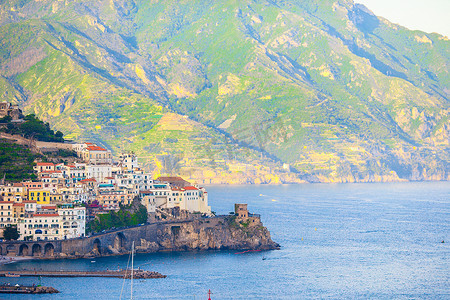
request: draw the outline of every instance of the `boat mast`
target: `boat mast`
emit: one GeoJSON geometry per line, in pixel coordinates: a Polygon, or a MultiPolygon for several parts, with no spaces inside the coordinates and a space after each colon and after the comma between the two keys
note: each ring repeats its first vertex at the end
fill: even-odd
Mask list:
{"type": "Polygon", "coordinates": [[[134,269],[134,241],[132,242],[131,257],[131,261],[132,259],[131,264],[131,297],[130,299],[132,300],[133,298],[133,277],[134,273],[133,275],[134,269]]]}

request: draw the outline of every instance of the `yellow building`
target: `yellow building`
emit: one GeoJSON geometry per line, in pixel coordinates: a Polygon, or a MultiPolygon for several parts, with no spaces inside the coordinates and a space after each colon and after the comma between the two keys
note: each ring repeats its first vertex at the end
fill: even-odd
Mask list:
{"type": "Polygon", "coordinates": [[[61,203],[63,198],[61,194],[50,194],[49,199],[50,197],[50,201],[52,204],[57,203],[61,203]]]}
{"type": "Polygon", "coordinates": [[[50,204],[51,197],[50,192],[46,190],[34,189],[30,189],[28,193],[28,199],[32,201],[36,201],[37,204],[50,204]]]}

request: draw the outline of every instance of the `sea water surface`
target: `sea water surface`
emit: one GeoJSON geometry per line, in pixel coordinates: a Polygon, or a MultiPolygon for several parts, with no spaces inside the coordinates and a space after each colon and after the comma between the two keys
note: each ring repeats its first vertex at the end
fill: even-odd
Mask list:
{"type": "MultiPolygon", "coordinates": [[[[159,272],[168,275],[166,279],[134,280],[133,299],[207,299],[207,290],[212,290],[211,299],[369,299],[450,299],[450,184],[446,182],[423,182],[419,183],[361,184],[319,184],[264,186],[208,186],[210,206],[219,214],[227,214],[234,209],[234,203],[248,203],[250,212],[261,214],[264,225],[270,230],[273,240],[282,245],[281,250],[238,254],[234,251],[220,251],[177,253],[139,254],[135,256],[135,267],[159,272]]],[[[113,278],[42,278],[42,285],[51,286],[62,292],[56,295],[0,295],[1,299],[99,299],[119,299],[122,291],[122,299],[130,299],[130,281],[113,278]]],[[[129,256],[77,260],[29,261],[6,265],[0,267],[11,270],[29,268],[56,270],[89,270],[126,268],[129,256]]],[[[0,282],[9,282],[13,284],[40,283],[38,278],[0,278],[0,282]]]]}

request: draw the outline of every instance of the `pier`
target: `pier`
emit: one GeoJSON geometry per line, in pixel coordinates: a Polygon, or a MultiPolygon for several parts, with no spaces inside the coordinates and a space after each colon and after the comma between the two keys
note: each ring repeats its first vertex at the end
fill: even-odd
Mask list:
{"type": "MultiPolygon", "coordinates": [[[[128,279],[131,278],[131,270],[118,270],[96,271],[63,271],[65,270],[57,271],[29,270],[19,270],[17,271],[0,271],[0,276],[12,277],[11,276],[12,273],[15,277],[23,277],[21,276],[33,277],[96,277],[126,278],[128,279]]],[[[138,279],[146,279],[163,278],[168,277],[159,273],[143,270],[133,270],[133,278],[138,279]]]]}

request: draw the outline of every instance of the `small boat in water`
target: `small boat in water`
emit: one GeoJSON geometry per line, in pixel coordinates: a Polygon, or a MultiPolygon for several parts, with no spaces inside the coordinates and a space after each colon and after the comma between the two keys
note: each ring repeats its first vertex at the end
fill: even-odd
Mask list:
{"type": "Polygon", "coordinates": [[[7,273],[6,272],[5,277],[14,277],[15,278],[20,277],[20,274],[7,273]]]}

